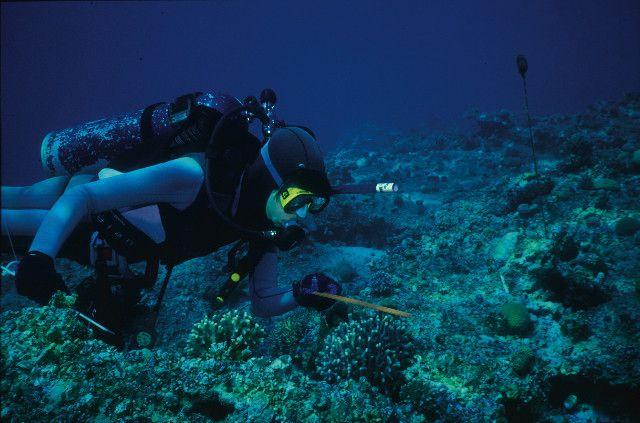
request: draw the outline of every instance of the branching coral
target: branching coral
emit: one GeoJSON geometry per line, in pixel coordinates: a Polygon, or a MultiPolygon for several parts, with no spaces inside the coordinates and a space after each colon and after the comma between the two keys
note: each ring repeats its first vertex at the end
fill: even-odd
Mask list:
{"type": "Polygon", "coordinates": [[[234,360],[247,360],[264,338],[264,330],[248,313],[233,310],[222,314],[217,314],[205,318],[194,326],[187,341],[186,352],[189,356],[206,359],[210,358],[234,360]]]}
{"type": "Polygon", "coordinates": [[[361,320],[353,320],[340,324],[335,331],[325,341],[325,347],[320,353],[317,364],[319,374],[328,381],[332,382],[350,378],[356,380],[364,376],[373,384],[379,386],[388,391],[395,389],[401,383],[401,372],[409,364],[414,348],[412,340],[403,323],[397,319],[384,315],[376,314],[361,320]]]}

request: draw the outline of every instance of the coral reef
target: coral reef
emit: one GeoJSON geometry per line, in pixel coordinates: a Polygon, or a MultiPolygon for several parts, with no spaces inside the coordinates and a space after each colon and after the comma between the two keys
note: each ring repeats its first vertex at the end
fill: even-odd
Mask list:
{"type": "Polygon", "coordinates": [[[335,279],[341,283],[351,283],[354,279],[358,277],[358,272],[350,262],[344,259],[342,259],[327,270],[329,274],[335,277],[335,279]]]}
{"type": "Polygon", "coordinates": [[[563,145],[561,154],[565,157],[560,167],[564,170],[570,172],[575,172],[591,164],[593,160],[593,153],[594,147],[592,142],[584,137],[582,134],[575,134],[563,145]]]}
{"type": "MultiPolygon", "coordinates": [[[[472,114],[477,131],[376,131],[358,134],[351,144],[326,156],[332,183],[390,180],[399,184],[400,192],[388,195],[350,195],[333,198],[330,208],[317,216],[308,241],[281,255],[279,281],[283,286],[321,269],[342,282],[344,295],[410,312],[411,318],[384,317],[341,302],[323,313],[301,309],[266,320],[245,314],[249,299],[242,286],[229,303],[230,311],[211,312],[205,291],[218,289],[226,250],[176,266],[158,321],[159,342],[154,350],[119,351],[102,342],[68,309],[74,298],[58,295],[49,306],[41,307],[15,294],[12,276],[2,276],[0,419],[4,421],[311,421],[390,421],[413,422],[438,421],[603,421],[632,422],[640,413],[640,228],[640,94],[630,94],[616,101],[599,103],[574,116],[534,116],[533,125],[540,175],[532,175],[528,130],[520,115],[508,111],[472,114]]],[[[85,267],[60,259],[57,267],[72,288],[91,272],[85,267]]],[[[159,287],[143,292],[142,304],[152,305],[159,287]]]]}
{"type": "MultiPolygon", "coordinates": [[[[122,353],[92,337],[91,331],[79,321],[71,310],[48,307],[26,309],[2,314],[2,377],[1,392],[3,400],[2,418],[6,421],[42,421],[139,418],[154,419],[168,419],[180,413],[191,397],[183,388],[190,383],[206,385],[205,378],[189,380],[188,372],[182,373],[180,360],[166,352],[144,350],[122,353]]],[[[203,369],[203,374],[213,376],[216,372],[208,372],[203,369]]]]}
{"type": "Polygon", "coordinates": [[[628,217],[623,217],[619,219],[615,222],[615,231],[617,235],[624,236],[631,236],[635,234],[640,228],[640,222],[637,218],[626,216],[628,217]]]}
{"type": "Polygon", "coordinates": [[[317,363],[318,373],[326,380],[330,382],[337,382],[349,378],[357,380],[361,377],[365,377],[371,383],[389,391],[393,391],[402,383],[401,372],[408,364],[414,350],[411,339],[403,323],[393,317],[376,314],[363,319],[353,320],[340,324],[334,332],[325,339],[325,347],[319,354],[317,363]]]}
{"type": "Polygon", "coordinates": [[[529,333],[532,325],[530,320],[529,313],[524,305],[516,302],[509,302],[502,305],[501,310],[503,330],[507,333],[511,334],[524,335],[529,333]]]}
{"type": "Polygon", "coordinates": [[[91,332],[77,319],[72,310],[47,307],[26,309],[2,314],[2,379],[0,390],[3,400],[2,417],[4,421],[114,420],[163,421],[217,421],[223,419],[233,422],[258,421],[371,421],[384,422],[390,419],[420,422],[420,418],[376,393],[365,383],[346,381],[336,386],[314,381],[294,367],[289,356],[274,359],[253,357],[243,362],[189,357],[164,351],[136,350],[123,353],[93,338],[91,332]]]}
{"type": "Polygon", "coordinates": [[[535,356],[533,350],[529,347],[526,346],[516,351],[510,359],[513,371],[519,376],[523,376],[530,372],[532,368],[535,361],[535,356]]]}
{"type": "Polygon", "coordinates": [[[294,364],[300,365],[303,369],[312,370],[315,366],[315,358],[321,345],[322,335],[327,329],[321,315],[311,310],[302,309],[292,311],[290,314],[278,319],[269,330],[269,336],[267,340],[270,346],[271,355],[278,357],[282,355],[289,355],[292,359],[294,364]]]}
{"type": "Polygon", "coordinates": [[[265,331],[248,313],[233,310],[225,313],[219,313],[205,318],[200,322],[195,324],[187,340],[186,352],[189,356],[206,359],[213,358],[218,359],[247,360],[264,339],[265,331]]]}

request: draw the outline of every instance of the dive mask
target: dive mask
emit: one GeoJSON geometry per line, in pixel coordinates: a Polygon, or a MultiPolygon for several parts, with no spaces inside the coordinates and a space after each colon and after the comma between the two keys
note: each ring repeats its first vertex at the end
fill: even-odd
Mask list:
{"type": "Polygon", "coordinates": [[[285,186],[278,191],[277,198],[285,213],[292,214],[305,207],[311,213],[318,213],[326,207],[330,199],[299,187],[293,186],[285,186]]]}

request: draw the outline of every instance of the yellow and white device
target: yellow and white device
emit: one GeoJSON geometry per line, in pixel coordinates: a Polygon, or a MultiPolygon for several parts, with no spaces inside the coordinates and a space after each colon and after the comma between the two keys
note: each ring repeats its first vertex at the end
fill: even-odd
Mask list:
{"type": "Polygon", "coordinates": [[[371,182],[367,183],[349,184],[336,186],[332,188],[332,195],[351,194],[360,194],[383,193],[396,193],[399,189],[398,185],[394,182],[371,182]]]}
{"type": "Polygon", "coordinates": [[[395,183],[391,182],[387,182],[389,183],[377,183],[375,188],[376,192],[396,192],[398,191],[398,187],[395,183]]]}

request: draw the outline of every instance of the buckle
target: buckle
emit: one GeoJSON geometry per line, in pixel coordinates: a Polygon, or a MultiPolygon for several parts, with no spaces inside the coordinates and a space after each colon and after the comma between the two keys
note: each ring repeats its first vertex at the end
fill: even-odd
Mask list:
{"type": "Polygon", "coordinates": [[[177,98],[170,106],[170,112],[169,110],[171,124],[175,124],[181,122],[185,120],[189,117],[191,110],[191,95],[187,95],[177,98]]]}

